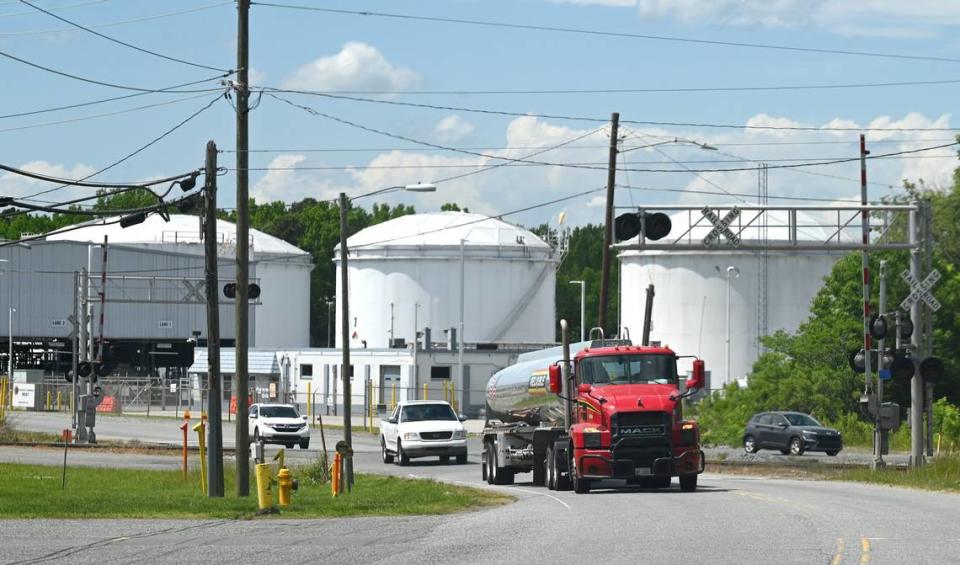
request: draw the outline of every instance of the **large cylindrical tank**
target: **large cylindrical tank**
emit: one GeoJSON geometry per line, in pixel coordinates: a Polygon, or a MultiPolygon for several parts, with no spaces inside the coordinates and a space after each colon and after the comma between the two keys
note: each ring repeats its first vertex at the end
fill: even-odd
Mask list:
{"type": "MultiPolygon", "coordinates": [[[[621,325],[630,329],[631,335],[639,336],[643,326],[646,288],[652,283],[655,287],[651,339],[660,341],[681,355],[697,355],[704,359],[709,373],[709,389],[716,390],[728,382],[746,378],[763,349],[759,338],[781,329],[793,332],[808,317],[811,302],[836,262],[844,253],[830,250],[814,251],[739,252],[728,248],[708,251],[685,251],[681,249],[674,251],[625,251],[620,254],[621,325]],[[727,341],[729,337],[729,373],[727,369],[727,341]]],[[[760,239],[780,243],[786,241],[785,228],[769,227],[765,237],[756,230],[747,229],[742,236],[743,241],[760,239]]],[[[816,240],[821,236],[814,220],[804,219],[801,213],[799,222],[807,227],[798,234],[816,240]]],[[[674,230],[684,231],[687,220],[684,212],[673,217],[674,230]]],[[[682,374],[691,368],[692,359],[678,359],[678,371],[682,374]]],[[[710,227],[691,229],[691,238],[698,241],[710,227]]]]}
{"type": "MultiPolygon", "coordinates": [[[[435,341],[444,343],[450,339],[444,332],[460,328],[462,295],[463,340],[467,342],[526,343],[549,343],[554,341],[555,313],[555,273],[558,257],[553,247],[526,229],[474,213],[443,212],[404,216],[362,230],[348,239],[349,261],[350,334],[352,347],[388,347],[391,341],[403,339],[408,345],[428,326],[435,341]]],[[[341,346],[340,303],[338,299],[336,321],[336,346],[341,346]]],[[[335,250],[337,295],[341,293],[339,250],[335,250]]]]}

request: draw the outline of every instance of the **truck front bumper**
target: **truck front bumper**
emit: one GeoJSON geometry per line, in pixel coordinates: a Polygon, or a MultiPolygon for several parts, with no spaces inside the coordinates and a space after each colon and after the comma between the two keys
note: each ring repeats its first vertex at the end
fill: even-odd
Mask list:
{"type": "Polygon", "coordinates": [[[672,456],[654,458],[650,464],[639,464],[631,459],[614,459],[609,451],[603,450],[583,450],[578,458],[579,464],[579,476],[588,479],[631,479],[643,477],[664,477],[690,475],[702,473],[705,466],[705,458],[703,452],[697,447],[692,447],[672,456]]]}

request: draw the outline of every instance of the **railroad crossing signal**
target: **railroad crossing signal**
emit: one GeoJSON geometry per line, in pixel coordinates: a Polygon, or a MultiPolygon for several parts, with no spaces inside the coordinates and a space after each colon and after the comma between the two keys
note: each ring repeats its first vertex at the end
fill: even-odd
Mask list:
{"type": "Polygon", "coordinates": [[[715,226],[702,240],[703,244],[709,246],[719,243],[721,235],[728,240],[729,244],[735,247],[739,247],[741,242],[740,237],[729,228],[730,225],[741,213],[740,209],[735,206],[721,219],[709,206],[705,206],[702,210],[703,216],[715,226]]]}
{"type": "Polygon", "coordinates": [[[921,282],[908,271],[901,272],[901,278],[910,286],[911,292],[903,301],[900,306],[905,310],[909,310],[912,305],[921,300],[934,312],[938,311],[941,306],[930,291],[932,287],[941,277],[939,271],[935,269],[929,273],[925,279],[921,282]]]}

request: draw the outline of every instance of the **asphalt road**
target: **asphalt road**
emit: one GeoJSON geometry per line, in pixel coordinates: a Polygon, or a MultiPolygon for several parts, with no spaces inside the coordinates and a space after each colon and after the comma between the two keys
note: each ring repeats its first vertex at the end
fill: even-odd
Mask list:
{"type": "MultiPolygon", "coordinates": [[[[356,468],[360,471],[405,475],[501,490],[518,498],[514,505],[457,515],[288,521],[280,519],[240,521],[10,520],[0,522],[0,563],[181,563],[267,560],[279,563],[532,563],[585,562],[622,563],[960,563],[960,496],[847,483],[789,480],[704,474],[696,493],[680,493],[677,487],[663,491],[626,490],[613,481],[586,495],[533,488],[527,475],[518,475],[517,485],[493,488],[480,481],[479,452],[473,445],[468,465],[418,461],[407,467],[381,464],[375,436],[355,435],[356,468]]],[[[77,451],[70,452],[71,463],[116,466],[176,467],[176,458],[77,451]]],[[[63,453],[44,449],[0,448],[0,460],[55,461],[63,453]]],[[[292,460],[316,457],[315,450],[287,452],[292,460]]],[[[139,420],[140,425],[163,425],[139,420]]],[[[327,445],[339,438],[330,434],[327,445]]]]}

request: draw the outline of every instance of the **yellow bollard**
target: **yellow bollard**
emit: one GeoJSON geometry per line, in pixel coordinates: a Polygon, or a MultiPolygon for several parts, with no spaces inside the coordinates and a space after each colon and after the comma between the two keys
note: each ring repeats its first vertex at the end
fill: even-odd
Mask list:
{"type": "Polygon", "coordinates": [[[287,468],[283,467],[278,471],[278,490],[279,506],[285,507],[290,505],[291,495],[293,488],[293,484],[292,475],[287,468]]]}
{"type": "Polygon", "coordinates": [[[392,409],[396,407],[397,405],[397,385],[395,382],[392,386],[391,405],[392,409]]]}
{"type": "Polygon", "coordinates": [[[199,454],[201,466],[201,489],[204,494],[207,490],[207,466],[205,454],[205,431],[206,425],[204,420],[200,420],[202,421],[193,427],[193,430],[198,433],[199,449],[199,454]]]}
{"type": "Polygon", "coordinates": [[[427,401],[428,397],[428,385],[427,383],[423,383],[423,387],[422,385],[423,390],[422,399],[427,401]]]}
{"type": "Polygon", "coordinates": [[[61,405],[62,397],[62,392],[58,390],[56,397],[56,409],[58,412],[62,410],[61,409],[62,403],[61,405]]]}
{"type": "Polygon", "coordinates": [[[52,392],[48,390],[46,396],[45,410],[50,411],[52,407],[52,392]]]}
{"type": "Polygon", "coordinates": [[[271,471],[271,464],[267,463],[256,464],[255,472],[257,485],[258,506],[260,511],[265,511],[273,507],[271,484],[272,482],[271,471]]]}
{"type": "Polygon", "coordinates": [[[312,413],[313,415],[312,394],[312,383],[308,381],[307,384],[307,401],[308,423],[313,421],[312,413]]]}

